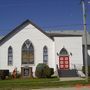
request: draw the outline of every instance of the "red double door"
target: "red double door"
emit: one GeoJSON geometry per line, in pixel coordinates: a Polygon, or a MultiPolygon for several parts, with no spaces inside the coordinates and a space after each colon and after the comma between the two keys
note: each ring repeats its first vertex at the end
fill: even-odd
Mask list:
{"type": "Polygon", "coordinates": [[[67,69],[65,70],[69,69],[69,56],[60,56],[59,59],[59,65],[60,69],[67,69]]]}

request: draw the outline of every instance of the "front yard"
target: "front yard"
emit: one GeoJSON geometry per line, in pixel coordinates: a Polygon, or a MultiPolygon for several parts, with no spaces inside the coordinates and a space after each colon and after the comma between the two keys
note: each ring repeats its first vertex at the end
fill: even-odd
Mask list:
{"type": "Polygon", "coordinates": [[[0,90],[28,90],[29,88],[29,90],[33,88],[33,89],[38,88],[43,88],[58,87],[70,87],[68,86],[72,87],[70,86],[74,87],[72,86],[83,85],[88,85],[86,84],[90,85],[90,78],[88,83],[87,83],[83,80],[81,80],[77,81],[79,80],[73,81],[59,81],[59,79],[54,77],[55,78],[46,79],[48,78],[44,79],[19,79],[5,80],[0,80],[0,90]]]}

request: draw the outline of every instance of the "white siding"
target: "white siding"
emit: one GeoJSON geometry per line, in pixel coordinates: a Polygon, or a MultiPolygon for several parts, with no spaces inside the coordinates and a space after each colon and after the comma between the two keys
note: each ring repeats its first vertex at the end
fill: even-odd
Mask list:
{"type": "Polygon", "coordinates": [[[43,61],[43,47],[46,45],[48,48],[48,56],[49,54],[48,64],[49,66],[55,68],[55,64],[54,51],[54,44],[53,40],[52,40],[49,38],[44,34],[36,28],[30,24],[28,25],[20,31],[7,41],[0,47],[0,69],[9,69],[11,73],[12,71],[16,66],[17,68],[18,69],[16,70],[21,71],[21,65],[22,67],[21,62],[21,49],[24,42],[28,39],[33,43],[34,47],[34,51],[35,57],[34,56],[35,61],[34,65],[30,65],[32,68],[33,66],[33,72],[35,72],[35,68],[38,63],[42,63],[43,61]],[[13,50],[13,66],[8,66],[7,62],[8,60],[8,47],[11,46],[12,46],[13,50]]]}
{"type": "Polygon", "coordinates": [[[59,64],[59,59],[57,53],[59,53],[62,48],[65,47],[69,54],[70,59],[70,69],[74,69],[73,68],[74,63],[75,65],[79,66],[80,69],[83,64],[82,46],[82,37],[54,37],[54,41],[52,40],[36,28],[32,25],[30,24],[28,25],[20,31],[17,33],[11,38],[2,45],[1,44],[0,51],[0,69],[9,69],[11,73],[17,66],[17,69],[20,73],[21,71],[21,67],[25,65],[22,65],[21,62],[21,51],[23,43],[28,39],[33,43],[34,47],[34,61],[35,63],[31,65],[28,66],[33,67],[33,72],[35,72],[35,69],[38,63],[43,63],[43,47],[46,45],[48,48],[48,65],[53,68],[54,68],[54,71],[56,71],[56,64],[60,65],[59,64]],[[11,46],[12,46],[13,50],[13,64],[12,66],[8,66],[8,47],[11,46]],[[72,54],[71,56],[70,54],[71,52],[72,54]]]}
{"type": "Polygon", "coordinates": [[[68,51],[70,60],[70,69],[73,69],[75,64],[78,68],[82,68],[83,62],[82,48],[82,37],[54,37],[55,43],[55,56],[56,62],[59,66],[59,56],[56,54],[60,52],[60,51],[63,47],[68,51]],[[72,55],[69,54],[72,53],[72,55]]]}

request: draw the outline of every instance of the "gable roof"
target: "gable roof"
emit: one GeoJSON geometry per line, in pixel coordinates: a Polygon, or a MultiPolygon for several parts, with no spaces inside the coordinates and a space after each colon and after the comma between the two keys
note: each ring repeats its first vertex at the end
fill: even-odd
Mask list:
{"type": "MultiPolygon", "coordinates": [[[[79,37],[77,36],[82,36],[82,40],[83,44],[82,42],[83,46],[85,43],[84,38],[83,31],[78,30],[78,31],[71,30],[73,31],[69,30],[70,31],[66,30],[67,31],[63,30],[65,31],[58,30],[60,31],[53,30],[55,31],[45,31],[43,30],[31,21],[27,19],[28,20],[26,20],[18,26],[5,36],[4,37],[0,37],[0,45],[1,45],[7,41],[11,38],[17,33],[25,27],[26,25],[31,24],[32,25],[45,35],[52,40],[54,40],[53,37],[66,37],[71,36],[71,37],[75,36],[79,37]]],[[[90,45],[90,33],[87,33],[87,44],[90,45]]]]}
{"type": "MultiPolygon", "coordinates": [[[[30,20],[26,19],[28,20],[26,20],[14,29],[0,40],[0,45],[1,45],[11,38],[12,37],[17,33],[23,29],[26,25],[30,24],[34,26],[36,28],[41,32],[51,39],[46,32],[45,32],[39,27],[30,20]]],[[[53,40],[53,39],[52,38],[52,40],[53,40]]]]}
{"type": "Polygon", "coordinates": [[[0,36],[0,41],[3,37],[5,36],[0,36]]]}

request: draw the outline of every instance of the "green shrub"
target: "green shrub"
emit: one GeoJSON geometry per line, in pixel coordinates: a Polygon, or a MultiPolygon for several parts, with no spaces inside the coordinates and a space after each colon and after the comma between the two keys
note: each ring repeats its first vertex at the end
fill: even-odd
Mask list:
{"type": "Polygon", "coordinates": [[[49,66],[43,63],[39,63],[36,68],[35,75],[39,78],[47,78],[51,77],[51,76],[54,72],[53,68],[49,68],[49,66]]]}
{"type": "Polygon", "coordinates": [[[54,69],[52,68],[50,68],[51,75],[55,74],[54,73],[54,69]]]}
{"type": "Polygon", "coordinates": [[[11,72],[9,72],[9,75],[7,79],[10,80],[13,78],[11,72]]]}
{"type": "Polygon", "coordinates": [[[16,76],[16,78],[21,78],[21,74],[19,73],[17,73],[16,76]]]}
{"type": "MultiPolygon", "coordinates": [[[[88,66],[88,74],[90,77],[90,66],[88,66]]],[[[85,66],[84,67],[83,65],[82,70],[85,75],[85,66]]]]}

